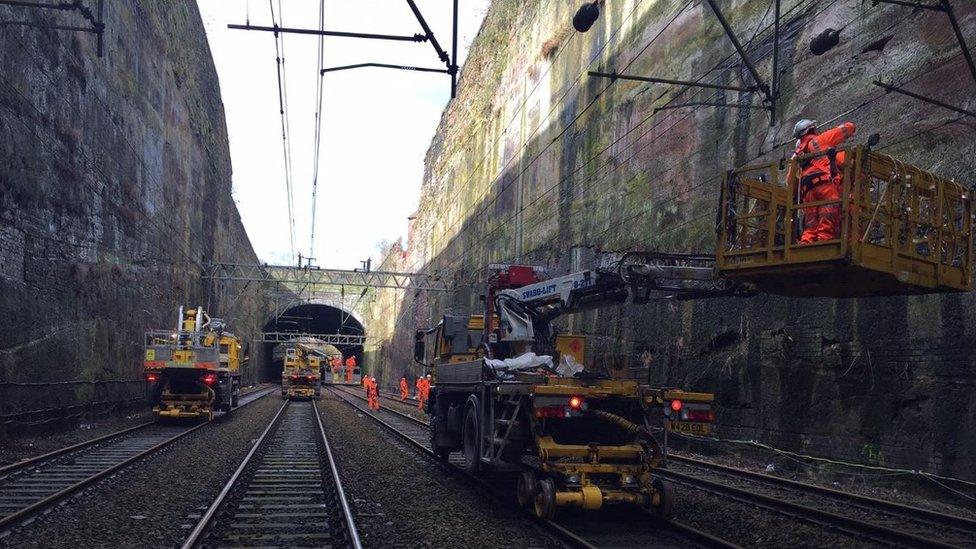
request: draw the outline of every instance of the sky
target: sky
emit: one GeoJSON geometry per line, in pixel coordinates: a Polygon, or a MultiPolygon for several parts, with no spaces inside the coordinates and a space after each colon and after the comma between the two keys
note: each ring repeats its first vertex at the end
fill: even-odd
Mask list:
{"type": "MultiPolygon", "coordinates": [[[[323,86],[315,242],[311,255],[319,267],[355,268],[368,257],[380,260],[379,244],[406,237],[407,218],[417,207],[425,154],[451,92],[448,75],[376,68],[363,68],[325,74],[323,86]]],[[[219,79],[229,134],[235,200],[254,249],[262,263],[293,264],[289,232],[274,33],[227,29],[229,23],[271,26],[271,7],[267,0],[198,0],[219,79]]],[[[285,33],[283,49],[291,157],[296,252],[309,257],[315,125],[318,37],[285,33]]],[[[405,0],[325,0],[325,30],[404,35],[423,33],[405,0]]],[[[440,68],[444,66],[429,43],[400,42],[330,37],[324,39],[324,66],[372,62],[440,68]]],[[[318,29],[320,0],[273,0],[275,19],[280,26],[318,29]]],[[[463,64],[470,43],[476,35],[491,0],[460,0],[458,42],[459,64],[463,64]]],[[[452,4],[449,0],[415,0],[442,47],[450,54],[452,4]]]]}

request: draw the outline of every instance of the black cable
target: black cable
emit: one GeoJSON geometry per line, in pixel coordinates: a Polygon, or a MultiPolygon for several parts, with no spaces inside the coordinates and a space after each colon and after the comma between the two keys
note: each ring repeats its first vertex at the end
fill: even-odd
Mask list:
{"type": "MultiPolygon", "coordinates": [[[[318,40],[318,53],[316,89],[317,105],[314,116],[315,122],[313,165],[313,174],[311,200],[311,212],[310,235],[309,257],[314,257],[315,253],[314,248],[317,200],[317,185],[318,181],[321,138],[321,122],[324,76],[322,72],[324,65],[324,35],[319,35],[318,40]]],[[[324,32],[324,0],[320,0],[319,21],[319,30],[324,32]]]]}
{"type": "MultiPolygon", "coordinates": [[[[288,138],[288,128],[286,112],[286,92],[283,75],[284,71],[283,46],[283,40],[279,33],[274,32],[276,57],[277,79],[279,102],[279,109],[281,124],[282,147],[285,177],[286,195],[289,228],[290,246],[292,262],[296,259],[295,247],[295,237],[292,192],[290,152],[290,142],[288,138]]],[[[273,27],[278,27],[275,16],[273,0],[268,0],[271,13],[273,27]]]]}

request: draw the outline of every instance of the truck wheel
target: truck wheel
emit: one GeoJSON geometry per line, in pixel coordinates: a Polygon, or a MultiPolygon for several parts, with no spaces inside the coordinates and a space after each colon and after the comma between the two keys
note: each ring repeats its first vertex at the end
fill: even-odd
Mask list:
{"type": "Polygon", "coordinates": [[[655,478],[652,483],[655,492],[658,496],[659,501],[657,505],[651,505],[651,511],[658,517],[665,520],[669,519],[672,514],[674,502],[674,493],[672,485],[659,478],[655,478]]]}
{"type": "Polygon", "coordinates": [[[552,519],[555,515],[556,508],[555,495],[555,485],[551,479],[543,479],[537,483],[534,505],[535,514],[540,518],[545,519],[552,519]]]}
{"type": "Polygon", "coordinates": [[[527,470],[521,473],[517,481],[517,499],[519,504],[524,508],[530,508],[534,503],[538,481],[535,471],[527,470]]]}
{"type": "Polygon", "coordinates": [[[462,432],[464,462],[463,469],[470,474],[476,474],[480,467],[480,442],[481,438],[479,426],[479,419],[477,415],[477,407],[469,405],[465,415],[462,432]]]}

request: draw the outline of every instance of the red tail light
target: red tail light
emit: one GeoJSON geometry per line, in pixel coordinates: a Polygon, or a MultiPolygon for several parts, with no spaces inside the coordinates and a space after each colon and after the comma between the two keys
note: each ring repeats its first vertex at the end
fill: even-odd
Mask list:
{"type": "Polygon", "coordinates": [[[543,406],[535,409],[535,416],[540,419],[553,418],[565,418],[567,415],[565,406],[543,406]]]}
{"type": "Polygon", "coordinates": [[[145,378],[147,382],[155,382],[159,380],[159,375],[154,373],[150,373],[146,374],[145,378]]]}
{"type": "Polygon", "coordinates": [[[213,385],[217,382],[218,378],[217,374],[207,374],[202,377],[202,381],[208,386],[213,385]]]}
{"type": "Polygon", "coordinates": [[[713,422],[715,418],[715,412],[711,409],[690,409],[682,414],[682,419],[695,422],[713,422]]]}
{"type": "Polygon", "coordinates": [[[682,409],[683,403],[679,400],[675,399],[670,402],[670,407],[674,412],[678,412],[682,409]]]}
{"type": "Polygon", "coordinates": [[[582,409],[584,404],[584,399],[579,396],[572,396],[569,400],[569,406],[574,410],[578,411],[582,409]]]}

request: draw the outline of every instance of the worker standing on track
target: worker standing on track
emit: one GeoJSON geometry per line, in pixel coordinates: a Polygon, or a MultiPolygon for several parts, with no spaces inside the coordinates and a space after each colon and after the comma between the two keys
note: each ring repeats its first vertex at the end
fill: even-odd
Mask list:
{"type": "Polygon", "coordinates": [[[369,385],[367,391],[367,400],[369,408],[373,410],[380,410],[378,390],[378,385],[375,378],[370,378],[369,385]]]}
{"type": "Polygon", "coordinates": [[[409,387],[407,382],[406,377],[402,377],[399,383],[399,387],[400,391],[401,401],[404,401],[409,395],[409,387]]]}
{"type": "Polygon", "coordinates": [[[418,409],[423,410],[427,399],[429,395],[430,382],[428,377],[420,376],[416,382],[418,403],[418,409]]]}
{"type": "MultiPolygon", "coordinates": [[[[798,162],[800,170],[798,187],[802,203],[841,200],[842,176],[846,153],[840,151],[833,155],[827,154],[803,160],[798,162]]],[[[793,136],[797,139],[794,158],[806,155],[823,153],[838,146],[854,135],[856,128],[853,123],[847,122],[833,129],[818,134],[816,121],[804,119],[795,124],[793,136]]],[[[798,242],[805,243],[835,239],[840,237],[841,221],[840,204],[832,204],[804,208],[804,230],[798,242]]],[[[787,182],[792,178],[792,165],[787,176],[787,182]]]]}
{"type": "Polygon", "coordinates": [[[334,382],[337,382],[339,378],[339,373],[341,368],[342,360],[341,355],[334,355],[330,360],[330,368],[332,372],[332,377],[334,382]]]}
{"type": "Polygon", "coordinates": [[[355,355],[350,355],[345,361],[345,375],[346,383],[351,383],[356,365],[356,360],[355,355]]]}

